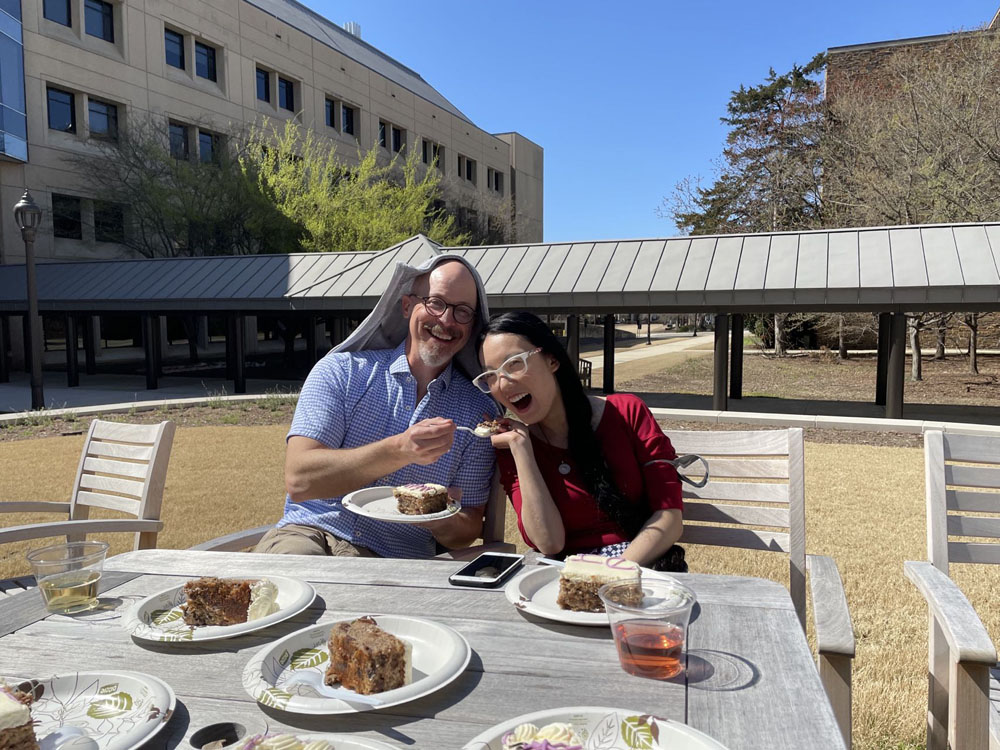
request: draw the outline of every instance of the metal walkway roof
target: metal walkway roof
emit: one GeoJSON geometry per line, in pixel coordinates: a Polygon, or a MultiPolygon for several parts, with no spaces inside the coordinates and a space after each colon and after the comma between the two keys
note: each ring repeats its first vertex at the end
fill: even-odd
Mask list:
{"type": "MultiPolygon", "coordinates": [[[[527,308],[537,312],[679,312],[1000,310],[1000,223],[987,223],[635,240],[461,248],[442,248],[421,234],[381,252],[329,253],[55,263],[38,265],[39,308],[43,311],[107,312],[118,311],[180,312],[361,311],[371,309],[384,288],[396,262],[419,262],[437,252],[455,252],[467,256],[483,276],[492,310],[527,308]]],[[[0,312],[18,312],[26,308],[24,266],[0,266],[0,312]]]]}

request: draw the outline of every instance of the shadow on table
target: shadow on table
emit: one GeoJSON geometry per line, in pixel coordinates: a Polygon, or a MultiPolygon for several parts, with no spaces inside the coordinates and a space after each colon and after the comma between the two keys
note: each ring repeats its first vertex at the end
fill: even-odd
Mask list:
{"type": "MultiPolygon", "coordinates": [[[[357,712],[336,714],[337,733],[368,732],[378,733],[388,740],[407,746],[415,746],[417,742],[404,731],[407,724],[435,717],[447,708],[458,704],[473,692],[482,680],[484,663],[473,649],[469,663],[462,674],[453,682],[441,689],[421,698],[379,710],[363,709],[357,712]]],[[[331,715],[311,715],[295,714],[258,704],[261,711],[276,722],[307,732],[329,732],[331,715]]]]}
{"type": "Polygon", "coordinates": [[[687,653],[686,681],[688,686],[693,689],[711,691],[734,691],[747,688],[757,683],[761,677],[759,671],[753,663],[743,657],[721,651],[706,649],[692,649],[687,653]]]}

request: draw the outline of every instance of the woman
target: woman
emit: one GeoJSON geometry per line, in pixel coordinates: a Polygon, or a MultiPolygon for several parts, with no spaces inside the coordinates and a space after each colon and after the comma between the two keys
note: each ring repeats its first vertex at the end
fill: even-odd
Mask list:
{"type": "Polygon", "coordinates": [[[516,512],[521,533],[528,545],[549,556],[587,552],[611,556],[619,555],[650,568],[685,572],[683,550],[675,545],[682,532],[681,486],[674,466],[659,459],[676,459],[675,451],[644,403],[634,395],[616,394],[603,399],[586,395],[569,357],[546,323],[528,312],[507,313],[491,320],[481,336],[480,359],[486,370],[472,382],[491,395],[516,418],[503,420],[504,431],[493,436],[502,482],[516,512]]]}

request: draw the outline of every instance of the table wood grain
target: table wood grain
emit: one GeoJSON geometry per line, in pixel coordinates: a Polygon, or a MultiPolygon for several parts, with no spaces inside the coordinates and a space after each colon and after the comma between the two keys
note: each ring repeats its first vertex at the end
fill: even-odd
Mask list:
{"type": "MultiPolygon", "coordinates": [[[[489,726],[521,714],[560,706],[599,705],[632,709],[682,721],[716,738],[731,750],[754,749],[844,748],[842,740],[786,589],[763,579],[690,574],[677,577],[693,588],[699,599],[688,637],[687,672],[675,680],[660,682],[630,676],[621,670],[609,629],[573,626],[534,618],[509,605],[501,590],[455,588],[446,581],[462,562],[274,556],[177,550],[145,550],[109,558],[105,570],[139,575],[106,593],[124,607],[148,595],[202,575],[238,576],[287,575],[311,581],[319,594],[312,606],[292,619],[265,630],[222,641],[159,644],[132,639],[120,626],[120,611],[99,613],[89,618],[51,617],[22,626],[2,638],[4,674],[13,677],[43,676],[77,670],[129,669],[159,676],[170,684],[178,696],[178,710],[166,729],[144,747],[190,749],[187,740],[195,730],[218,721],[235,721],[276,731],[289,730],[355,733],[403,747],[456,749],[489,726]],[[365,614],[402,614],[429,618],[453,627],[469,641],[474,654],[466,671],[448,687],[422,699],[379,711],[323,717],[301,716],[259,706],[242,690],[240,676],[252,654],[274,640],[302,628],[365,614]]],[[[0,610],[0,633],[10,615],[0,610]]]]}

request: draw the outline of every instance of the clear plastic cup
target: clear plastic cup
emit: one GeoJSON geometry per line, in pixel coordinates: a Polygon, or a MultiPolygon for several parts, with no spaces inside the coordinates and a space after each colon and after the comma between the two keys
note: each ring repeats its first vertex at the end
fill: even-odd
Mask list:
{"type": "Polygon", "coordinates": [[[109,545],[105,542],[85,541],[54,545],[27,552],[27,559],[31,566],[47,610],[52,613],[69,614],[90,610],[98,605],[98,587],[109,545]]]}
{"type": "Polygon", "coordinates": [[[599,589],[598,593],[605,606],[615,640],[622,668],[629,674],[659,680],[672,678],[683,670],[683,656],[687,627],[696,597],[692,591],[673,579],[645,579],[641,581],[642,597],[636,603],[635,582],[619,582],[606,584],[599,589]]]}

